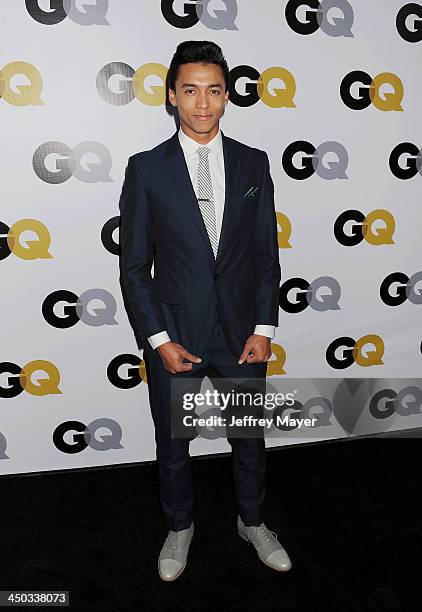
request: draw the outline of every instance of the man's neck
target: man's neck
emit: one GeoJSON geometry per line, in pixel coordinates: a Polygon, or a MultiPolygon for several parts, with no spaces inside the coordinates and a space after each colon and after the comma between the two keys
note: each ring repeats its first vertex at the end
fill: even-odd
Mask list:
{"type": "Polygon", "coordinates": [[[205,145],[209,143],[218,133],[220,128],[218,123],[216,128],[208,133],[203,133],[203,134],[195,132],[191,130],[189,133],[180,125],[180,128],[185,135],[194,140],[201,145],[205,145]]]}

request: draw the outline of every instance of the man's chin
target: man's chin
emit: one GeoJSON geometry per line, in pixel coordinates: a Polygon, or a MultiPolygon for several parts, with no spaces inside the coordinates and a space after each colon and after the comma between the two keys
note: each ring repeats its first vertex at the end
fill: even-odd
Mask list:
{"type": "Polygon", "coordinates": [[[199,134],[204,134],[212,132],[212,131],[218,127],[218,123],[211,124],[207,124],[207,122],[201,123],[200,121],[199,125],[197,124],[191,127],[192,130],[199,134]]]}

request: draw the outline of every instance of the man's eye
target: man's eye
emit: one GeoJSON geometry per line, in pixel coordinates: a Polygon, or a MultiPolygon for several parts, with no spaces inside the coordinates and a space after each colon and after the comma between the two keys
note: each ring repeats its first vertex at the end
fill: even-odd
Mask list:
{"type": "Polygon", "coordinates": [[[186,90],[186,93],[192,92],[195,90],[191,89],[187,89],[189,90],[186,90]]]}
{"type": "Polygon", "coordinates": [[[215,93],[219,94],[221,92],[217,89],[215,89],[211,91],[213,92],[211,93],[215,93]]]}

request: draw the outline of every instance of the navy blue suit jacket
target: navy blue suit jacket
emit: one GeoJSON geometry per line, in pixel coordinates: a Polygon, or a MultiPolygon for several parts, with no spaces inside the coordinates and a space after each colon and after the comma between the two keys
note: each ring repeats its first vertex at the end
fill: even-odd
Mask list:
{"type": "Polygon", "coordinates": [[[151,150],[134,154],[129,158],[120,199],[120,273],[134,318],[140,329],[142,340],[165,329],[172,340],[181,344],[193,354],[201,356],[211,336],[216,306],[220,311],[224,330],[232,354],[239,356],[249,335],[253,333],[255,324],[278,325],[280,270],[273,186],[267,154],[263,151],[250,147],[222,134],[225,174],[225,204],[218,252],[216,260],[197,201],[178,136],[176,131],[173,136],[151,150]],[[152,279],[151,266],[154,261],[154,275],[152,279]]]}

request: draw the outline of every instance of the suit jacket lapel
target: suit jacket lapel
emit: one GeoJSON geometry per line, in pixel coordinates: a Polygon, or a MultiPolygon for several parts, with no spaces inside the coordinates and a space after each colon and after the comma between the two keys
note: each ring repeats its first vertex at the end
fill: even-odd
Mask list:
{"type": "MultiPolygon", "coordinates": [[[[165,155],[167,166],[184,204],[209,248],[210,254],[214,261],[214,256],[211,243],[198,204],[195,192],[192,185],[182,148],[179,141],[177,132],[168,140],[165,155]]],[[[237,199],[240,174],[240,161],[230,140],[222,134],[225,176],[225,200],[221,231],[217,256],[217,263],[221,258],[224,246],[228,239],[230,225],[233,217],[237,199]]]]}

